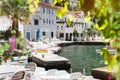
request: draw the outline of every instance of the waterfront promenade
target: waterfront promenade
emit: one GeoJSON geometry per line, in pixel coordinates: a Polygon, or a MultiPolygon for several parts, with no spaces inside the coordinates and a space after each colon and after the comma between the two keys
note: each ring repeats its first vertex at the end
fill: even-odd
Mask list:
{"type": "MultiPolygon", "coordinates": [[[[55,54],[55,53],[60,51],[62,48],[62,46],[73,44],[77,44],[80,43],[81,45],[81,42],[66,41],[54,41],[50,42],[46,41],[42,42],[43,41],[39,42],[30,42],[30,44],[32,47],[31,51],[32,50],[31,58],[30,58],[33,62],[37,63],[37,66],[43,67],[47,70],[54,69],[62,70],[66,70],[69,71],[66,69],[69,69],[70,71],[71,67],[71,66],[69,62],[69,59],[66,58],[58,55],[59,54],[55,54]],[[37,52],[37,50],[46,50],[49,52],[41,52],[43,53],[37,52]]],[[[68,72],[72,73],[71,71],[68,72]]],[[[56,77],[51,77],[54,78],[56,77]]],[[[93,79],[96,80],[98,79],[93,79]]],[[[83,43],[85,43],[84,41],[83,43]]]]}
{"type": "MultiPolygon", "coordinates": [[[[87,43],[88,47],[90,43],[92,44],[90,45],[95,45],[93,44],[100,45],[98,44],[105,45],[101,43],[103,42],[97,42],[99,41],[94,42],[80,42],[66,41],[54,41],[54,44],[57,46],[51,46],[50,48],[50,46],[47,48],[45,49],[49,49],[47,50],[54,48],[55,51],[55,47],[57,49],[58,45],[60,48],[60,45],[62,49],[63,46],[76,45],[83,44],[84,43],[85,46],[87,43]]],[[[47,53],[49,54],[47,55],[45,52],[46,57],[44,56],[46,59],[48,57],[49,60],[49,58],[50,57],[51,60],[52,58],[53,61],[51,62],[54,62],[53,65],[54,63],[57,64],[55,62],[57,61],[54,61],[54,58],[53,60],[54,56],[50,56],[49,57],[48,56],[49,55],[51,54],[47,53]]],[[[46,62],[45,60],[41,59],[40,63],[42,60],[42,63],[46,62]],[[43,62],[43,61],[44,61],[45,62],[43,62]]],[[[54,55],[54,51],[53,50],[51,51],[50,52],[51,53],[54,55]]],[[[42,59],[42,54],[40,53],[36,53],[39,54],[40,54],[40,55],[42,59]]],[[[45,42],[45,44],[48,43],[49,44],[48,42],[45,42]]],[[[53,42],[50,42],[50,44],[52,43],[53,45],[53,42]]],[[[78,71],[83,72],[83,71],[78,70],[78,71]]],[[[80,66],[79,69],[81,69],[80,66]]],[[[56,53],[55,55],[57,55],[56,53]]],[[[81,64],[83,64],[82,62],[81,64]]],[[[75,70],[74,72],[76,72],[75,70]]],[[[58,50],[56,50],[56,51],[57,51],[58,50]]],[[[83,51],[83,53],[84,53],[84,52],[83,51]]],[[[94,54],[94,53],[93,52],[93,54],[94,54]]],[[[61,56],[60,55],[60,57],[61,57],[61,56]]],[[[83,55],[83,57],[84,57],[84,56],[83,55]]],[[[74,58],[73,57],[73,59],[74,59],[74,58]]],[[[58,60],[58,59],[57,58],[57,60],[58,60]]],[[[63,66],[63,65],[62,64],[62,66],[63,66]]],[[[54,65],[54,67],[55,67],[55,66],[54,65]]],[[[60,65],[60,67],[61,67],[61,66],[60,65]]],[[[82,67],[82,66],[81,65],[81,67],[82,67]]],[[[93,69],[93,68],[92,67],[92,69],[93,69]]],[[[87,73],[87,75],[88,75],[88,74],[87,73]]]]}
{"type": "Polygon", "coordinates": [[[32,61],[36,63],[37,63],[38,67],[39,66],[45,67],[47,70],[50,69],[55,68],[60,70],[64,69],[62,70],[66,70],[70,72],[71,65],[70,64],[69,60],[66,58],[58,55],[57,52],[58,54],[60,50],[61,52],[61,47],[56,44],[52,42],[50,43],[46,41],[42,41],[44,42],[30,42],[30,46],[31,44],[33,48],[32,49],[33,51],[30,57],[29,58],[30,63],[32,61]],[[38,52],[41,51],[45,51],[43,50],[47,50],[47,52],[38,52]]]}

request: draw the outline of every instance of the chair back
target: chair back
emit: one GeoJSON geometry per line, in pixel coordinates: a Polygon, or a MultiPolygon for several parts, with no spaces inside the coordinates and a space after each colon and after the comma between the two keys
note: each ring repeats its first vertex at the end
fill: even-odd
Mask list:
{"type": "Polygon", "coordinates": [[[46,75],[50,75],[51,76],[55,75],[55,74],[57,71],[57,69],[51,69],[47,71],[46,75]]]}
{"type": "Polygon", "coordinates": [[[32,62],[30,62],[24,66],[26,67],[24,68],[28,68],[31,69],[32,72],[35,72],[37,66],[36,63],[32,62]]]}
{"type": "Polygon", "coordinates": [[[5,80],[6,79],[6,75],[0,75],[0,80],[5,80]]]}
{"type": "Polygon", "coordinates": [[[64,70],[60,70],[56,72],[55,75],[56,76],[60,76],[70,74],[66,71],[64,70]]]}
{"type": "Polygon", "coordinates": [[[84,80],[93,80],[93,76],[85,76],[84,80]]]}
{"type": "Polygon", "coordinates": [[[5,80],[4,76],[3,78],[0,78],[0,80],[5,80]]]}
{"type": "Polygon", "coordinates": [[[15,72],[12,76],[10,80],[19,80],[23,79],[25,75],[25,71],[19,71],[15,72]]]}
{"type": "Polygon", "coordinates": [[[70,78],[72,80],[82,80],[83,78],[82,73],[78,72],[74,72],[76,73],[71,73],[70,78]]]}
{"type": "Polygon", "coordinates": [[[45,72],[45,68],[41,67],[37,67],[35,71],[35,73],[44,72],[45,72]]]}

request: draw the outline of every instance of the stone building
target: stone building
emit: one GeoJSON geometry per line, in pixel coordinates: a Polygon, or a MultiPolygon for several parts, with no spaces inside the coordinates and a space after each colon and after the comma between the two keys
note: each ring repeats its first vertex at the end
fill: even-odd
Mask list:
{"type": "Polygon", "coordinates": [[[56,36],[56,11],[57,7],[55,5],[53,8],[52,4],[51,6],[52,0],[42,0],[42,2],[40,2],[39,6],[40,6],[37,10],[35,14],[32,16],[31,16],[30,20],[31,18],[31,22],[29,24],[25,25],[24,33],[25,37],[26,38],[31,41],[35,41],[34,40],[36,41],[44,37],[51,38],[57,37],[56,36]]]}
{"type": "Polygon", "coordinates": [[[89,24],[85,22],[84,17],[84,12],[82,11],[68,11],[66,15],[65,16],[64,15],[62,19],[58,19],[56,20],[57,24],[57,38],[62,39],[60,40],[72,41],[74,37],[74,31],[78,31],[76,32],[78,33],[77,40],[81,41],[83,37],[83,32],[82,34],[83,31],[88,29],[90,26],[89,24]],[[67,23],[69,20],[69,15],[72,15],[72,20],[71,24],[67,24],[67,23]]]}
{"type": "Polygon", "coordinates": [[[79,34],[77,38],[79,40],[83,39],[81,37],[83,36],[82,31],[88,28],[89,27],[89,23],[88,25],[84,20],[84,12],[82,11],[68,11],[66,15],[61,19],[59,19],[56,15],[56,10],[62,7],[54,6],[50,5],[52,4],[52,0],[41,0],[40,4],[38,5],[41,7],[39,7],[34,15],[30,17],[31,20],[29,24],[25,25],[24,32],[24,34],[25,38],[26,38],[31,41],[37,41],[43,38],[48,38],[52,39],[53,38],[57,38],[63,40],[72,41],[74,37],[73,38],[73,33],[76,29],[78,33],[79,34]],[[69,19],[69,15],[72,15],[73,20],[71,25],[68,25],[67,22],[69,19]]]}

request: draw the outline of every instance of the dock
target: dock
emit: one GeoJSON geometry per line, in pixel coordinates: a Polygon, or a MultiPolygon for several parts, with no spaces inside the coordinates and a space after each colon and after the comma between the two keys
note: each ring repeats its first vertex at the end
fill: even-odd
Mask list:
{"type": "Polygon", "coordinates": [[[57,45],[62,47],[72,45],[104,45],[108,44],[109,46],[109,42],[105,42],[97,41],[79,41],[81,42],[77,41],[63,41],[59,42],[55,42],[57,45]]]}
{"type": "Polygon", "coordinates": [[[37,66],[44,67],[46,70],[51,69],[65,70],[69,71],[71,67],[69,60],[67,58],[60,56],[59,55],[48,52],[49,53],[39,53],[33,52],[30,58],[29,57],[29,61],[33,61],[33,62],[37,63],[37,66]]]}
{"type": "Polygon", "coordinates": [[[32,53],[32,56],[38,58],[43,61],[46,62],[59,61],[70,61],[68,59],[63,57],[56,54],[48,53],[32,53]]]}
{"type": "Polygon", "coordinates": [[[54,54],[58,54],[61,50],[62,48],[58,46],[54,46],[56,47],[48,48],[48,50],[53,51],[54,54]]]}

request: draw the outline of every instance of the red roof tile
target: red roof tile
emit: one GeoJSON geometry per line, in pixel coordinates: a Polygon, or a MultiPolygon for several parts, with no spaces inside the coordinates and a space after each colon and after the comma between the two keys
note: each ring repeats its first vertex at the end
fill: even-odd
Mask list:
{"type": "Polygon", "coordinates": [[[41,1],[39,5],[43,7],[55,9],[59,9],[63,7],[55,6],[50,5],[52,4],[47,4],[42,2],[41,1]]]}
{"type": "MultiPolygon", "coordinates": [[[[51,4],[47,4],[42,2],[41,1],[39,5],[43,7],[54,9],[59,9],[63,7],[57,6],[52,6],[51,4]]],[[[68,11],[67,14],[75,15],[77,17],[81,17],[81,15],[84,15],[84,12],[82,11],[68,11]]]]}

